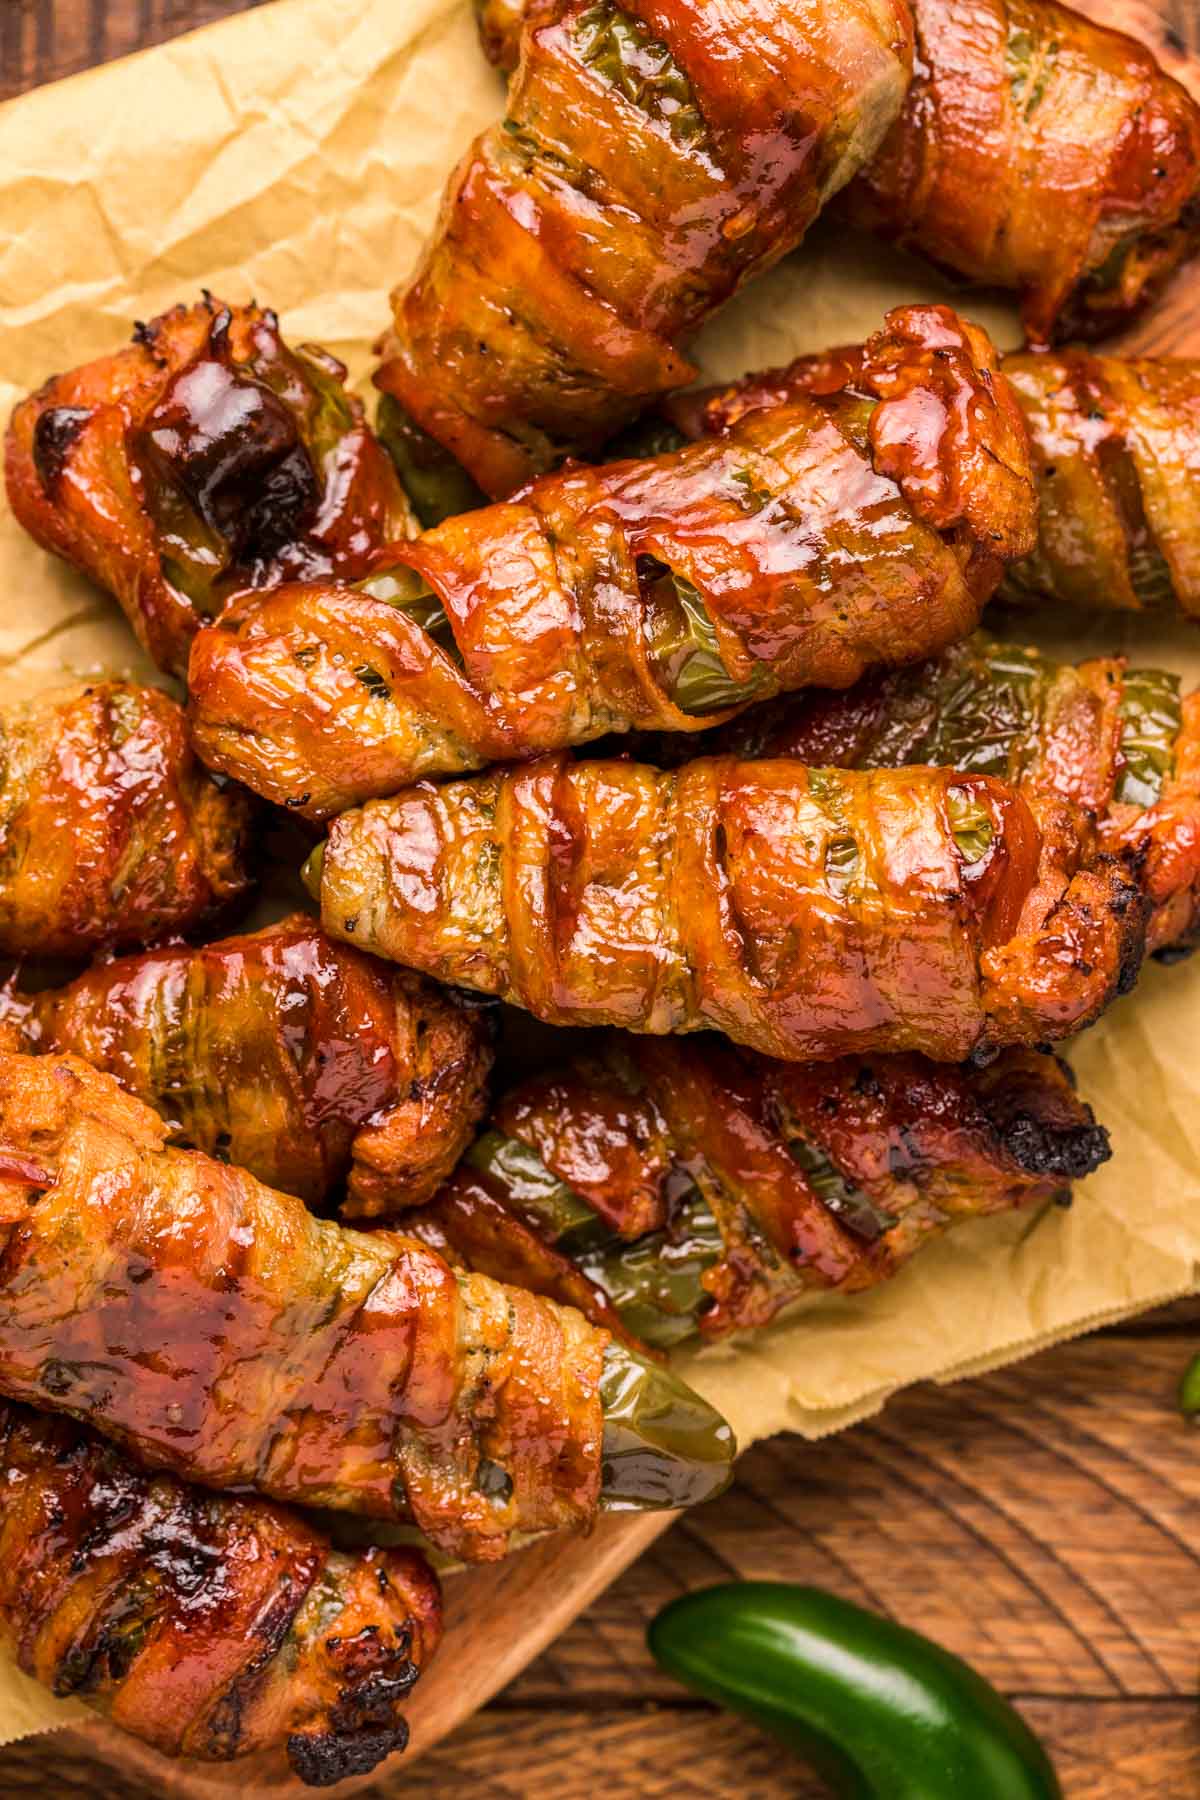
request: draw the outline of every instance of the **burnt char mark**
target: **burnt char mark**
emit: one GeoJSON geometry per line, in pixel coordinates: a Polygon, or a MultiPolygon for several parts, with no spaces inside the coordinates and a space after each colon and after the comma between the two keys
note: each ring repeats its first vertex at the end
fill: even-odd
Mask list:
{"type": "Polygon", "coordinates": [[[250,567],[268,560],[304,531],[320,503],[320,484],[295,419],[285,401],[229,358],[224,313],[214,322],[207,357],[179,372],[146,422],[146,442],[164,470],[179,485],[204,524],[227,543],[236,562],[250,567]]]}
{"type": "Polygon", "coordinates": [[[395,1709],[416,1683],[420,1670],[411,1657],[412,1644],[411,1621],[393,1633],[384,1634],[376,1624],[365,1626],[351,1639],[335,1635],[326,1639],[325,1648],[337,1670],[343,1687],[329,1718],[334,1729],[349,1736],[368,1726],[391,1727],[395,1720],[395,1709]]]}
{"type": "Polygon", "coordinates": [[[1145,952],[1149,908],[1140,890],[1129,883],[1122,882],[1113,898],[1113,911],[1124,923],[1116,985],[1116,994],[1121,997],[1131,992],[1137,982],[1145,952]]]}
{"type": "Polygon", "coordinates": [[[47,499],[54,500],[70,450],[92,415],[90,409],[70,406],[57,406],[40,413],[34,426],[32,444],[33,461],[43,492],[47,499]]]}
{"type": "MultiPolygon", "coordinates": [[[[301,534],[304,525],[315,511],[319,498],[318,482],[307,452],[301,443],[297,445],[262,475],[258,491],[247,507],[239,548],[240,559],[249,562],[268,560],[301,534]]],[[[249,477],[253,481],[256,453],[248,455],[249,477]]]]}
{"type": "Polygon", "coordinates": [[[327,1787],[353,1776],[369,1773],[387,1757],[405,1749],[409,1735],[406,1721],[398,1720],[392,1728],[370,1728],[348,1735],[333,1732],[291,1735],[287,1742],[288,1761],[297,1776],[306,1786],[327,1787]]]}
{"type": "Polygon", "coordinates": [[[212,1712],[206,1726],[206,1753],[215,1760],[233,1760],[243,1749],[243,1721],[248,1704],[258,1695],[267,1672],[282,1648],[297,1612],[311,1585],[311,1577],[297,1582],[289,1570],[281,1579],[279,1590],[255,1628],[257,1643],[253,1652],[212,1712]]]}
{"type": "Polygon", "coordinates": [[[292,1734],[287,1746],[289,1760],[299,1778],[310,1786],[327,1786],[354,1775],[368,1772],[387,1756],[406,1747],[409,1727],[397,1710],[419,1677],[419,1667],[410,1659],[411,1635],[405,1628],[389,1644],[374,1626],[365,1628],[352,1639],[329,1638],[325,1645],[341,1672],[345,1687],[329,1714],[328,1731],[292,1734]]]}
{"type": "Polygon", "coordinates": [[[1028,1174],[1040,1176],[1059,1176],[1069,1180],[1082,1179],[1112,1157],[1108,1130],[1093,1121],[1074,1124],[1053,1124],[1022,1111],[998,1125],[999,1134],[1006,1149],[1028,1174]]]}
{"type": "Polygon", "coordinates": [[[86,1699],[90,1695],[111,1694],[127,1677],[159,1615],[154,1585],[147,1577],[135,1577],[112,1595],[107,1611],[93,1622],[85,1638],[65,1649],[50,1685],[55,1696],[86,1699]]]}
{"type": "Polygon", "coordinates": [[[338,1701],[331,1714],[331,1721],[335,1728],[349,1735],[368,1725],[388,1727],[394,1722],[396,1708],[407,1696],[419,1677],[419,1667],[406,1656],[406,1638],[403,1646],[388,1662],[387,1668],[369,1676],[338,1701]]]}

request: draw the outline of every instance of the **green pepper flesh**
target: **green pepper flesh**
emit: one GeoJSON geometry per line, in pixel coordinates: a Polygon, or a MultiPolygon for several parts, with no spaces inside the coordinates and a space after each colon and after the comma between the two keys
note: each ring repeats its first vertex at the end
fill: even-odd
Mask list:
{"type": "Polygon", "coordinates": [[[445,519],[487,505],[486,497],[449,451],[416,424],[393,396],[384,394],[377,407],[376,432],[392,462],[423,530],[433,528],[445,519]]]}
{"type": "Polygon", "coordinates": [[[606,1347],[600,1389],[604,1415],[601,1509],[611,1511],[637,1511],[692,1506],[720,1494],[730,1483],[737,1445],[731,1428],[721,1415],[669,1370],[614,1341],[606,1347]]]}
{"type": "Polygon", "coordinates": [[[1146,808],[1159,803],[1165,783],[1173,776],[1176,744],[1182,728],[1182,706],[1179,676],[1157,669],[1132,669],[1125,674],[1120,710],[1122,722],[1121,751],[1122,767],[1115,796],[1118,801],[1146,808]]]}

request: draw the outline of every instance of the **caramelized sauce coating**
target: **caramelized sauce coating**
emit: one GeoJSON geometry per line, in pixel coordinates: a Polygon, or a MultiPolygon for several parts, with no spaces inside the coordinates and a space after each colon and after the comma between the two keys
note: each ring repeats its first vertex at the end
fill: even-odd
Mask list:
{"type": "Polygon", "coordinates": [[[946,762],[966,771],[998,777],[1020,788],[1041,822],[1044,838],[1062,830],[1063,809],[1100,852],[1118,857],[1150,907],[1146,948],[1154,953],[1176,951],[1200,938],[1200,694],[1180,698],[1178,679],[1160,671],[1131,669],[1117,656],[1064,665],[1033,650],[976,637],[908,670],[875,674],[844,694],[795,696],[751,711],[713,735],[706,748],[746,756],[794,756],[801,762],[862,769],[946,762]]]}
{"type": "Polygon", "coordinates": [[[1085,1176],[1109,1155],[1107,1137],[1054,1057],[1009,1049],[983,1071],[941,1066],[913,1056],[848,1058],[821,1065],[782,1064],[713,1040],[697,1043],[613,1037],[596,1050],[515,1087],[496,1104],[488,1137],[432,1204],[411,1217],[412,1230],[438,1233],[469,1266],[496,1273],[497,1238],[511,1278],[581,1306],[610,1329],[641,1325],[653,1343],[667,1342],[680,1326],[709,1340],[766,1323],[783,1307],[812,1290],[856,1291],[887,1280],[926,1240],[965,1218],[1064,1198],[1067,1182],[1085,1176]],[[492,1147],[523,1145],[583,1208],[582,1218],[550,1215],[540,1188],[513,1178],[512,1153],[492,1147]],[[504,1235],[487,1230],[496,1211],[509,1222],[504,1235]]]}
{"type": "Polygon", "coordinates": [[[412,1238],[381,1230],[366,1235],[314,1218],[300,1202],[200,1153],[164,1148],[164,1122],[111,1078],[72,1057],[0,1054],[0,1393],[88,1422],[135,1452],[142,1463],[218,1489],[252,1489],[277,1499],[391,1520],[411,1517],[437,1547],[467,1560],[492,1560],[505,1554],[513,1534],[587,1523],[596,1509],[601,1477],[602,1412],[599,1386],[606,1336],[576,1313],[478,1274],[455,1274],[440,1256],[412,1238]]]}
{"type": "MultiPolygon", "coordinates": [[[[1087,609],[1153,610],[1200,615],[1200,362],[1114,358],[1077,348],[1064,351],[1007,355],[1002,364],[1029,432],[1038,503],[1038,542],[1032,554],[1019,558],[1005,572],[1000,597],[1015,600],[1046,598],[1087,609]]],[[[670,422],[685,438],[740,430],[751,413],[792,405],[798,393],[822,393],[853,379],[861,352],[851,347],[747,376],[727,387],[694,391],[666,404],[670,422]]]]}
{"type": "Polygon", "coordinates": [[[22,1049],[72,1053],[111,1074],[164,1118],[172,1141],[246,1168],[260,1180],[315,1203],[341,1188],[341,1210],[346,1217],[376,1217],[428,1198],[456,1164],[484,1109],[491,1034],[483,1013],[422,979],[379,963],[326,937],[313,920],[298,915],[262,931],[193,949],[174,946],[101,963],[61,990],[0,996],[0,1011],[22,1049]]]}
{"type": "Polygon", "coordinates": [[[179,705],[158,690],[113,680],[57,688],[0,710],[0,954],[69,956],[201,930],[235,908],[250,892],[249,858],[252,806],[247,794],[215,783],[193,758],[179,705]]]}
{"type": "Polygon", "coordinates": [[[422,427],[455,455],[489,496],[504,497],[569,454],[589,454],[651,399],[693,376],[680,347],[739,286],[796,246],[821,207],[873,154],[898,113],[911,66],[911,20],[904,0],[729,0],[718,9],[694,0],[561,0],[532,20],[504,121],[478,138],[450,180],[435,233],[414,276],[393,294],[393,324],[375,380],[422,427]]]}
{"type": "Polygon", "coordinates": [[[135,329],[133,346],[52,379],[15,409],[7,437],[7,486],[14,515],[42,546],[65,558],[117,597],[142,645],[163,669],[183,675],[191,636],[241,588],[273,586],[282,580],[367,574],[380,547],[416,528],[390,460],[365,424],[361,402],[345,392],[345,367],[314,345],[292,351],[281,339],[276,315],[255,305],[228,307],[208,296],[196,307],[181,306],[135,329]]]}
{"type": "Polygon", "coordinates": [[[879,152],[846,195],[846,215],[976,282],[1018,290],[1027,340],[1033,346],[1112,331],[1128,320],[1200,242],[1200,107],[1140,43],[1049,0],[914,0],[917,46],[913,79],[900,113],[879,152]]]}
{"type": "Polygon", "coordinates": [[[1072,817],[1044,815],[1044,830],[1021,795],[992,777],[926,767],[866,772],[805,768],[790,760],[739,762],[730,756],[698,759],[673,772],[625,761],[573,762],[563,756],[440,786],[423,784],[335,820],[323,855],[322,921],[331,934],[450,981],[499,995],[557,1024],[611,1024],[655,1034],[713,1027],[765,1054],[796,1060],[910,1048],[949,1061],[1066,1035],[1091,1020],[1137,973],[1145,927],[1143,898],[1113,859],[1095,855],[1072,817]]]}
{"type": "Polygon", "coordinates": [[[1032,548],[1036,525],[1025,430],[987,337],[942,306],[895,310],[868,343],[849,378],[797,396],[795,405],[749,416],[742,427],[668,455],[546,475],[513,501],[445,521],[396,557],[414,587],[386,598],[315,584],[246,597],[194,641],[189,678],[196,745],[209,764],[311,818],[321,819],[425,775],[455,773],[639,727],[687,731],[783,689],[849,685],[871,664],[910,661],[971,629],[1008,561],[1032,548]],[[437,635],[416,620],[414,594],[437,602],[437,635]]]}
{"type": "Polygon", "coordinates": [[[369,1770],[408,1741],[402,1706],[441,1637],[441,1601],[436,1579],[416,1552],[401,1549],[344,1555],[302,1519],[262,1500],[205,1494],[164,1475],[146,1473],[113,1447],[73,1424],[0,1402],[0,1639],[22,1669],[59,1695],[79,1698],[164,1754],[219,1762],[281,1746],[304,1782],[323,1786],[369,1770]]]}
{"type": "MultiPolygon", "coordinates": [[[[1034,345],[1117,329],[1142,307],[1200,240],[1200,108],[1142,44],[1050,0],[912,0],[917,42],[913,77],[898,117],[871,162],[852,183],[838,207],[852,220],[922,253],[959,276],[1020,292],[1027,336],[1034,345]]],[[[489,57],[509,71],[518,66],[523,26],[551,17],[555,0],[477,0],[483,44],[489,57]]]]}
{"type": "Polygon", "coordinates": [[[1009,356],[1004,363],[1029,429],[1040,503],[1038,544],[1034,554],[1012,565],[1002,591],[1004,599],[1049,598],[1079,607],[1158,611],[1200,618],[1200,362],[1145,359],[1123,360],[1074,349],[1052,354],[1009,356]]]}

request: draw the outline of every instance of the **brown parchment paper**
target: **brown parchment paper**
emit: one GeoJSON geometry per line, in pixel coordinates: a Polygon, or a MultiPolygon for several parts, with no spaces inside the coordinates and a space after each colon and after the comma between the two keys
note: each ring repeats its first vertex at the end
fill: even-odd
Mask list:
{"type": "MultiPolygon", "coordinates": [[[[386,290],[414,261],[451,162],[500,105],[500,83],[478,53],[466,0],[279,0],[165,47],[23,97],[0,108],[0,412],[48,374],[122,343],[132,324],[207,286],[221,296],[273,304],[292,340],[321,340],[365,376],[371,339],[386,322],[386,290]]],[[[1200,957],[1190,966],[1148,970],[1139,989],[1071,1051],[1082,1087],[1113,1134],[1114,1161],[1079,1189],[1075,1207],[979,1222],[929,1247],[887,1288],[855,1298],[819,1301],[753,1341],[681,1357],[682,1371],[729,1415],[743,1443],[786,1428],[817,1437],[869,1414],[905,1383],[964,1376],[1194,1289],[1200,1278],[1200,1077],[1195,1043],[1200,957]]],[[[697,352],[707,372],[722,376],[866,333],[890,303],[947,293],[925,267],[841,231],[820,227],[801,252],[747,292],[703,338],[697,352]]],[[[152,675],[114,607],[26,541],[0,503],[0,694],[102,669],[152,675]]],[[[1016,633],[1076,656],[1121,646],[1200,682],[1200,634],[1105,618],[1021,624],[1016,633]]],[[[0,1742],[81,1716],[0,1662],[0,1742]]],[[[1015,317],[1006,306],[973,297],[965,307],[1006,346],[1017,342],[1015,317]]]]}

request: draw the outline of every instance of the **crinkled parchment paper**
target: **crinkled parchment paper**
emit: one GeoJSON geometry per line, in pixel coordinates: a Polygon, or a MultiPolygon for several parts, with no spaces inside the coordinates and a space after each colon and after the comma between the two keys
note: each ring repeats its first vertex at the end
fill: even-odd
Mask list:
{"type": "MultiPolygon", "coordinates": [[[[280,0],[160,49],[21,98],[0,109],[0,408],[45,377],[124,342],[131,324],[207,287],[230,300],[254,296],[278,309],[291,339],[323,341],[364,378],[371,339],[386,322],[386,290],[414,261],[451,162],[500,105],[500,83],[476,49],[467,0],[280,0]]],[[[1080,1189],[1074,1208],[981,1221],[932,1246],[882,1291],[820,1302],[748,1344],[684,1358],[685,1373],[728,1414],[743,1441],[787,1428],[815,1436],[868,1415],[902,1384],[965,1375],[1194,1289],[1200,1252],[1200,1069],[1195,1056],[1200,961],[1147,972],[1136,996],[1121,1003],[1071,1053],[1083,1089],[1114,1136],[1114,1161],[1080,1189]]],[[[938,280],[921,266],[841,232],[819,229],[805,250],[751,289],[702,340],[698,355],[719,376],[866,333],[890,303],[940,294],[938,280]]],[[[0,563],[8,599],[0,619],[0,691],[46,685],[67,672],[149,673],[115,608],[27,541],[0,507],[0,563]]],[[[1200,681],[1200,640],[1180,630],[1103,619],[1026,629],[1074,656],[1120,645],[1200,681]]],[[[0,1666],[0,1741],[78,1715],[0,1666]]],[[[1006,346],[1016,340],[1014,315],[1002,305],[971,300],[968,307],[1006,346]]]]}

